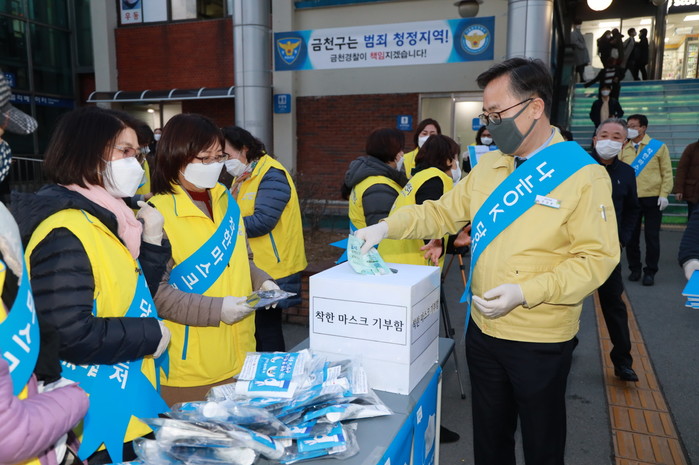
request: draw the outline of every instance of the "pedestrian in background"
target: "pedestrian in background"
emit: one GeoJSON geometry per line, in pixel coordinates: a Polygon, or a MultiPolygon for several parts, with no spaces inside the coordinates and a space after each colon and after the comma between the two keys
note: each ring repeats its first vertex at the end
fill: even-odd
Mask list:
{"type": "Polygon", "coordinates": [[[298,196],[293,180],[284,166],[265,150],[264,144],[243,128],[230,126],[223,129],[225,141],[224,150],[230,158],[225,162],[226,170],[234,178],[231,190],[240,207],[249,243],[253,253],[255,264],[269,274],[277,282],[274,286],[297,295],[279,302],[275,307],[255,313],[256,351],[286,351],[282,327],[282,309],[301,304],[301,273],[307,266],[304,244],[302,221],[298,196]]]}
{"type": "Polygon", "coordinates": [[[621,65],[624,69],[624,74],[627,71],[631,72],[634,67],[635,55],[636,55],[635,50],[635,43],[636,30],[633,28],[629,28],[627,32],[629,37],[623,42],[623,59],[621,65]]]}
{"type": "Polygon", "coordinates": [[[642,80],[647,80],[648,78],[646,67],[649,60],[649,44],[647,36],[647,29],[644,28],[639,30],[639,40],[634,47],[634,65],[631,71],[634,80],[639,80],[639,71],[642,80]]]}
{"type": "Polygon", "coordinates": [[[680,201],[684,200],[687,204],[688,221],[690,219],[699,202],[699,141],[688,145],[684,150],[677,165],[674,187],[675,198],[680,201]]]}
{"type": "Polygon", "coordinates": [[[611,97],[611,85],[603,82],[600,86],[600,95],[592,104],[589,116],[594,124],[596,130],[601,121],[604,121],[610,118],[619,118],[623,116],[624,112],[618,100],[611,97]]]}
{"type": "Polygon", "coordinates": [[[619,157],[622,161],[632,166],[636,173],[638,196],[641,209],[634,232],[626,247],[628,265],[631,272],[628,279],[632,281],[639,281],[643,272],[642,285],[652,287],[657,270],[660,253],[660,230],[662,219],[662,212],[669,204],[668,198],[673,186],[672,166],[667,145],[657,139],[653,139],[647,134],[648,120],[646,116],[641,114],[635,114],[628,117],[628,140],[619,157]],[[646,266],[642,268],[640,237],[642,223],[646,248],[645,260],[646,266]]]}
{"type": "Polygon", "coordinates": [[[619,260],[618,234],[614,217],[609,176],[576,143],[565,143],[550,121],[553,87],[548,65],[539,60],[513,58],[493,66],[476,79],[483,91],[482,123],[487,125],[500,150],[487,153],[468,176],[438,200],[399,209],[384,221],[354,233],[364,241],[363,252],[384,239],[412,239],[454,234],[472,220],[472,285],[467,287],[466,302],[472,289],[473,310],[466,334],[466,350],[471,381],[475,465],[515,464],[515,430],[520,423],[525,461],[529,464],[564,464],[566,435],[566,388],[583,300],[606,280],[619,260]],[[557,175],[564,166],[580,167],[566,178],[559,173],[557,187],[535,186],[553,207],[534,202],[535,190],[519,211],[504,210],[512,201],[509,192],[530,174],[531,179],[557,175]]]}
{"type": "MultiPolygon", "coordinates": [[[[606,169],[612,184],[612,196],[617,222],[619,241],[622,248],[628,243],[632,236],[640,210],[637,196],[635,172],[630,166],[617,158],[627,138],[626,121],[616,118],[604,120],[597,130],[593,139],[595,156],[606,169]]],[[[638,377],[632,367],[631,342],[628,321],[627,307],[622,297],[624,291],[621,264],[617,264],[609,277],[598,289],[600,304],[613,347],[610,353],[610,358],[614,366],[614,375],[625,381],[638,381],[638,377]]]]}
{"type": "Polygon", "coordinates": [[[581,26],[582,22],[579,18],[574,21],[574,27],[571,33],[571,45],[572,45],[575,57],[575,70],[578,74],[579,82],[584,82],[584,70],[587,65],[590,64],[590,58],[586,43],[583,35],[581,32],[581,26]]]}
{"type": "Polygon", "coordinates": [[[412,172],[415,167],[415,158],[418,151],[430,135],[442,134],[441,128],[438,122],[431,118],[426,118],[418,123],[413,138],[415,148],[409,152],[404,154],[402,158],[398,163],[397,168],[406,175],[407,179],[411,178],[413,174],[412,172]]]}

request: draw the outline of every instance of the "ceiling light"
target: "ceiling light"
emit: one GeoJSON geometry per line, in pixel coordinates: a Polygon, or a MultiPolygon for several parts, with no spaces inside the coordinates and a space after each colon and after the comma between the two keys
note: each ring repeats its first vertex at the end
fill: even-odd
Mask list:
{"type": "Polygon", "coordinates": [[[587,0],[587,3],[590,8],[595,11],[600,11],[604,10],[610,6],[612,2],[612,0],[587,0]]]}
{"type": "Polygon", "coordinates": [[[154,109],[150,108],[148,108],[147,111],[149,113],[154,113],[154,109]]]}
{"type": "Polygon", "coordinates": [[[695,14],[695,15],[686,15],[683,21],[687,22],[692,21],[699,21],[699,14],[695,14]]]}

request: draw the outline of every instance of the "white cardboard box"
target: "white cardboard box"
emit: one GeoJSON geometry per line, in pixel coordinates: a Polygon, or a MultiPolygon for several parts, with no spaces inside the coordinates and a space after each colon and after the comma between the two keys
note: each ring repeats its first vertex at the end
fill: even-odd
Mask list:
{"type": "Polygon", "coordinates": [[[346,262],[310,277],[309,315],[310,325],[310,348],[334,358],[341,356],[352,356],[360,359],[367,373],[370,386],[375,389],[402,394],[408,394],[438,359],[438,341],[440,310],[440,269],[436,267],[396,264],[389,264],[397,273],[384,276],[368,276],[355,273],[346,262]]]}

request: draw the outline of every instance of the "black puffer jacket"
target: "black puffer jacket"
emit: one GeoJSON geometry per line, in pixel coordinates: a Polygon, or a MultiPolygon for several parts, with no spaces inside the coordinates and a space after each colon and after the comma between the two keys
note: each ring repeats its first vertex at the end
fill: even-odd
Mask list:
{"type": "MultiPolygon", "coordinates": [[[[161,338],[161,330],[155,318],[101,318],[93,316],[94,282],[91,263],[79,239],[68,228],[57,228],[50,233],[35,248],[30,258],[31,270],[31,283],[40,325],[47,324],[56,328],[60,338],[59,355],[61,359],[76,364],[112,364],[134,360],[154,353],[161,338]]],[[[57,212],[66,209],[81,209],[96,217],[117,236],[117,220],[113,214],[77,193],[56,185],[43,187],[37,194],[12,193],[12,211],[18,223],[25,247],[37,226],[45,219],[57,212]]],[[[169,243],[159,247],[142,242],[139,260],[152,294],[157,287],[171,253],[169,243]]],[[[110,266],[106,263],[97,266],[110,266]]]]}
{"type": "MultiPolygon", "coordinates": [[[[405,174],[395,169],[373,156],[361,156],[350,163],[342,189],[342,196],[347,199],[352,189],[363,180],[371,176],[384,176],[396,182],[402,187],[408,182],[405,174]]],[[[387,217],[398,194],[393,188],[384,184],[376,184],[365,190],[362,200],[367,227],[374,224],[387,217]]]]}

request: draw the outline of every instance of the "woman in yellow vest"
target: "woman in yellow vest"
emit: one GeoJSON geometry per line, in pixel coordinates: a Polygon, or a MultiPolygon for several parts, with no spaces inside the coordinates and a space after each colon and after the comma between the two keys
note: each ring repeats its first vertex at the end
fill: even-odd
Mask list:
{"type": "Polygon", "coordinates": [[[280,288],[297,295],[279,302],[277,307],[255,312],[256,351],[285,351],[285,344],[282,329],[282,309],[301,304],[301,272],[307,265],[304,244],[302,221],[297,191],[292,179],[285,167],[271,155],[266,153],[263,143],[246,130],[239,127],[227,127],[222,130],[226,141],[224,150],[230,157],[225,163],[228,173],[235,178],[231,191],[240,206],[247,235],[256,265],[270,274],[280,288]]]}
{"type": "Polygon", "coordinates": [[[79,456],[93,464],[135,459],[130,441],[149,433],[150,429],[138,419],[165,412],[167,407],[156,389],[156,369],[169,342],[170,332],[157,318],[150,289],[156,289],[170,254],[169,246],[162,243],[162,217],[151,207],[144,204],[138,214],[143,221],[143,226],[122,199],[134,195],[143,174],[135,129],[137,122],[127,114],[95,107],[85,107],[66,114],[60,120],[45,151],[44,170],[50,183],[35,194],[14,194],[12,205],[26,248],[25,255],[40,326],[55,327],[59,337],[58,355],[62,361],[62,376],[78,383],[90,394],[90,406],[83,426],[79,456]]]}
{"type": "Polygon", "coordinates": [[[172,256],[155,299],[160,314],[173,334],[169,350],[170,364],[169,376],[161,378],[163,396],[168,404],[185,401],[201,400],[212,386],[230,382],[240,371],[247,353],[255,351],[253,308],[246,304],[246,298],[253,290],[276,287],[270,276],[255,267],[246,242],[246,231],[240,208],[227,189],[217,181],[227,159],[222,132],[209,118],[195,114],[179,114],[170,119],[164,128],[159,142],[151,180],[154,195],[151,202],[165,218],[164,230],[172,246],[172,256]]]}
{"type": "MultiPolygon", "coordinates": [[[[445,193],[451,190],[454,184],[460,180],[461,172],[458,163],[459,145],[451,138],[441,135],[432,135],[424,142],[417,155],[415,168],[412,177],[405,186],[396,200],[391,210],[391,214],[400,208],[407,205],[419,205],[428,200],[437,200],[445,193]]],[[[392,241],[391,245],[379,249],[385,261],[395,263],[422,265],[443,265],[443,241],[436,241],[430,244],[427,237],[425,241],[417,239],[408,239],[392,241]]]]}
{"type": "Polygon", "coordinates": [[[413,150],[405,154],[402,160],[402,163],[399,164],[398,169],[404,172],[409,180],[413,175],[413,170],[415,167],[415,160],[418,152],[429,136],[436,134],[442,134],[441,128],[438,122],[430,117],[419,122],[413,136],[413,140],[415,147],[413,150]]]}
{"type": "MultiPolygon", "coordinates": [[[[60,379],[60,363],[53,342],[55,333],[45,326],[40,329],[45,341],[40,344],[38,323],[33,315],[32,293],[26,273],[20,235],[15,220],[4,205],[0,203],[0,345],[1,353],[0,358],[0,463],[35,465],[42,463],[61,462],[63,457],[55,446],[57,441],[75,426],[87,412],[88,395],[75,383],[39,392],[37,380],[40,376],[48,387],[57,386],[60,379]]],[[[8,143],[2,139],[5,130],[0,127],[0,183],[10,171],[11,155],[8,143]]],[[[31,118],[11,106],[9,111],[18,118],[31,118]]],[[[24,130],[8,123],[7,128],[26,135],[24,130]]]]}
{"type": "Polygon", "coordinates": [[[341,191],[342,198],[349,200],[349,215],[351,232],[364,227],[375,224],[387,216],[396,198],[407,181],[405,174],[397,170],[397,163],[403,157],[404,136],[402,132],[393,128],[383,128],[373,131],[367,138],[365,149],[367,155],[359,157],[350,163],[341,191]]]}

